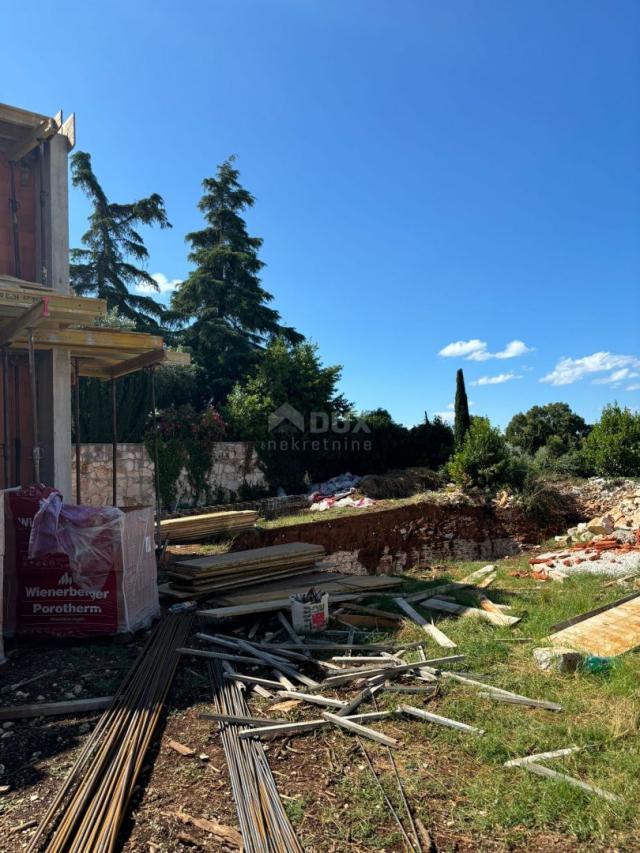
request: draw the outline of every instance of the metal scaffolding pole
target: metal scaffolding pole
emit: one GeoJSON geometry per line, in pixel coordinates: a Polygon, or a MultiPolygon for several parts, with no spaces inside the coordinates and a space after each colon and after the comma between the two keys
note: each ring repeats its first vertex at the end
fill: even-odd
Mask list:
{"type": "Polygon", "coordinates": [[[111,378],[111,396],[112,418],[112,502],[113,506],[117,506],[117,415],[116,386],[116,378],[111,378]]]}
{"type": "Polygon", "coordinates": [[[75,376],[74,395],[74,420],[75,442],[76,474],[76,502],[79,506],[81,502],[81,455],[80,432],[80,383],[79,360],[76,356],[74,359],[74,372],[75,376]]]}
{"type": "Polygon", "coordinates": [[[155,364],[149,368],[151,399],[153,434],[154,475],[156,530],[156,544],[157,548],[161,547],[160,523],[161,507],[159,464],[158,439],[158,430],[155,387],[155,364]]]}
{"type": "Polygon", "coordinates": [[[38,435],[38,417],[37,394],[37,383],[35,357],[34,343],[33,338],[33,328],[27,329],[28,337],[28,345],[29,367],[31,397],[33,429],[33,443],[32,452],[34,483],[40,484],[40,458],[41,452],[38,435]]]}
{"type": "Polygon", "coordinates": [[[8,348],[4,347],[2,353],[2,362],[3,380],[2,384],[3,392],[3,461],[4,487],[8,488],[12,485],[10,473],[10,460],[9,445],[10,437],[9,433],[10,429],[9,401],[9,359],[8,348]]]}

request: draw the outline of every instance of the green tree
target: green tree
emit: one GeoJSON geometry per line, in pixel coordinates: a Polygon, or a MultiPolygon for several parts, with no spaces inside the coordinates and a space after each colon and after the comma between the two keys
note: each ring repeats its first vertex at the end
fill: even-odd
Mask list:
{"type": "Polygon", "coordinates": [[[505,433],[509,443],[532,455],[541,448],[551,443],[553,455],[559,455],[559,451],[565,453],[578,447],[582,439],[589,433],[589,428],[582,417],[575,413],[566,403],[559,402],[533,407],[526,412],[516,414],[508,424],[505,433]]]}
{"type": "Polygon", "coordinates": [[[600,418],[586,439],[584,445],[585,458],[598,476],[640,476],[640,413],[614,403],[605,407],[600,418]]]}
{"type": "Polygon", "coordinates": [[[409,465],[427,467],[438,470],[449,460],[454,449],[454,434],[452,428],[437,415],[431,422],[425,413],[424,422],[413,427],[409,431],[409,465]]]}
{"type": "Polygon", "coordinates": [[[93,206],[89,219],[89,227],[81,239],[84,248],[71,249],[70,275],[72,288],[80,295],[91,295],[106,300],[108,309],[117,311],[121,317],[133,321],[138,330],[157,328],[167,315],[166,309],[149,295],[130,293],[130,287],[141,283],[153,290],[158,290],[158,284],[143,267],[149,256],[142,237],[137,229],[142,225],[157,225],[162,229],[171,227],[167,217],[162,197],[155,193],[148,197],[126,204],[110,202],[92,170],[91,158],[88,153],[79,151],[73,155],[71,162],[72,183],[83,190],[93,206]]]}
{"type": "Polygon", "coordinates": [[[322,454],[322,448],[313,448],[311,443],[316,441],[321,443],[326,434],[312,432],[311,413],[324,413],[328,418],[343,419],[349,416],[350,406],[336,390],[342,370],[340,366],[322,366],[316,346],[308,342],[292,344],[280,337],[270,342],[252,376],[241,384],[237,384],[229,395],[224,414],[230,435],[238,439],[256,441],[268,481],[272,487],[282,486],[289,492],[304,490],[304,475],[311,470],[315,471],[322,454]],[[276,414],[282,405],[287,408],[276,414]],[[302,418],[302,422],[297,422],[298,413],[302,418]]]}
{"type": "Polygon", "coordinates": [[[172,298],[172,307],[186,324],[181,337],[193,353],[195,362],[203,368],[208,395],[217,400],[224,400],[232,388],[255,368],[262,350],[272,337],[279,336],[291,344],[301,343],[303,336],[291,328],[281,325],[279,313],[268,305],[274,297],[261,286],[260,272],[264,266],[258,255],[263,240],[249,235],[242,214],[254,205],[254,197],[239,183],[239,175],[232,156],[219,166],[216,176],[203,180],[204,193],[198,205],[207,224],[204,229],[190,233],[186,238],[191,245],[189,257],[195,268],[177,288],[172,298]]]}
{"type": "Polygon", "coordinates": [[[461,447],[463,443],[464,438],[470,427],[471,422],[463,372],[462,369],[458,369],[456,375],[456,388],[454,410],[455,415],[454,430],[455,441],[456,447],[461,447]]]}
{"type": "Polygon", "coordinates": [[[508,447],[504,437],[497,428],[492,427],[488,419],[481,417],[474,417],[462,444],[457,450],[449,466],[449,474],[456,483],[464,487],[471,486],[492,489],[507,485],[520,486],[526,474],[526,466],[508,447]]]}

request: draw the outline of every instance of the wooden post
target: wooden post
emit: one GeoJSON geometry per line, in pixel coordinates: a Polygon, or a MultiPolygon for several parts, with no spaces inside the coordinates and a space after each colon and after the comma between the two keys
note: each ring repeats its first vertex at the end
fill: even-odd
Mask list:
{"type": "Polygon", "coordinates": [[[156,526],[156,546],[159,550],[161,546],[161,534],[160,530],[161,510],[160,478],[159,469],[158,429],[156,403],[155,381],[155,364],[149,367],[152,415],[154,470],[155,508],[156,526]]]}
{"type": "Polygon", "coordinates": [[[2,366],[3,376],[3,446],[4,488],[12,486],[9,468],[10,464],[9,443],[10,439],[9,432],[10,428],[9,405],[9,358],[8,349],[6,346],[3,350],[2,366]]]}
{"type": "Polygon", "coordinates": [[[38,421],[37,388],[35,356],[33,337],[33,331],[30,327],[28,330],[28,352],[30,384],[32,411],[33,433],[33,444],[32,448],[33,470],[34,484],[40,484],[40,449],[38,437],[38,421]]]}
{"type": "Polygon", "coordinates": [[[80,383],[79,360],[76,356],[74,359],[75,384],[74,389],[74,419],[75,441],[76,473],[76,503],[81,505],[81,455],[80,432],[80,383]]]}
{"type": "Polygon", "coordinates": [[[112,418],[112,502],[113,506],[117,506],[117,421],[116,378],[111,378],[111,396],[112,418]]]}

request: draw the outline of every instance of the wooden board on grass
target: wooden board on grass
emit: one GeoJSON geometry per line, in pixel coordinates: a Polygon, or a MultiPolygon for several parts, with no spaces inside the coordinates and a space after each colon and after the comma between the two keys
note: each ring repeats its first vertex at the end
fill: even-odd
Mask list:
{"type": "Polygon", "coordinates": [[[605,657],[617,656],[640,646],[640,593],[611,604],[604,609],[600,608],[591,614],[584,614],[580,620],[561,629],[550,635],[549,640],[552,645],[564,646],[594,655],[605,657]]]}

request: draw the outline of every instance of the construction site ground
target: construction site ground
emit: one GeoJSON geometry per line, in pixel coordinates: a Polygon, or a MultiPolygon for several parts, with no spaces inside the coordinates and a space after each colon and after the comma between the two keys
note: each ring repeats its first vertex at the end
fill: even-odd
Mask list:
{"type": "MultiPolygon", "coordinates": [[[[467,658],[456,666],[493,685],[563,705],[562,713],[495,702],[458,683],[447,682],[439,696],[424,702],[426,709],[485,729],[481,738],[417,721],[383,721],[375,728],[402,740],[394,754],[409,802],[441,851],[588,851],[640,851],[640,655],[632,653],[619,658],[608,672],[564,674],[542,672],[534,662],[531,649],[544,644],[551,625],[621,597],[634,590],[634,581],[612,583],[610,577],[575,575],[561,583],[513,576],[529,570],[528,554],[499,561],[491,599],[509,605],[524,619],[513,628],[499,627],[468,619],[437,621],[467,658]],[[587,748],[549,765],[620,796],[615,804],[561,783],[533,776],[518,768],[503,768],[505,760],[573,745],[587,748]]],[[[196,660],[182,661],[119,843],[123,851],[229,850],[225,845],[188,818],[207,818],[235,828],[236,819],[223,751],[215,724],[197,716],[212,709],[206,668],[196,660]],[[191,756],[180,755],[170,744],[171,739],[196,751],[191,756]]],[[[268,755],[283,801],[306,851],[402,851],[402,840],[354,738],[335,729],[269,743],[268,755]]],[[[73,718],[52,717],[18,721],[1,729],[0,851],[13,852],[27,847],[30,830],[16,831],[23,823],[40,819],[99,715],[95,713],[73,718]]],[[[0,705],[111,695],[143,644],[143,635],[124,645],[106,641],[21,646],[11,654],[4,683],[19,682],[43,671],[52,671],[21,691],[0,696],[0,705]]],[[[368,741],[366,748],[390,798],[399,806],[385,749],[368,741]]],[[[485,563],[453,563],[432,568],[428,582],[459,578],[485,563]]],[[[284,712],[268,710],[274,700],[250,699],[252,714],[282,717],[284,712]]],[[[392,632],[394,640],[425,639],[419,627],[405,623],[400,633],[392,632]]],[[[318,716],[302,703],[285,714],[292,721],[318,716]]],[[[394,611],[392,598],[378,595],[366,603],[394,611]]],[[[378,700],[381,708],[393,708],[399,697],[383,692],[378,700]]],[[[424,700],[417,694],[405,699],[421,706],[424,700]]]]}

